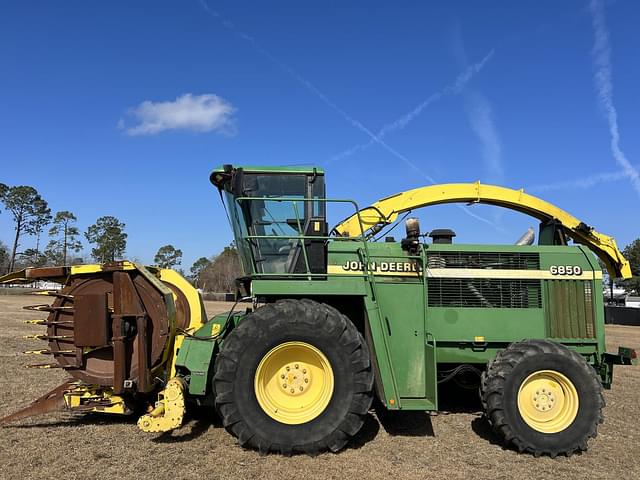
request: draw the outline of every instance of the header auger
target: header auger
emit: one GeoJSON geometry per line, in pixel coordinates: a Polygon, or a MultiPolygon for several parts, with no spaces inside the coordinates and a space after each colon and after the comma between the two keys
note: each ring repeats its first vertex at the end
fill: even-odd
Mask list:
{"type": "Polygon", "coordinates": [[[72,378],[24,409],[0,420],[4,423],[59,409],[129,414],[146,405],[148,412],[137,421],[141,430],[158,433],[179,427],[189,403],[216,409],[225,427],[244,447],[285,454],[340,450],[361,427],[375,395],[387,410],[437,410],[439,385],[464,375],[464,386],[477,385],[486,418],[505,443],[521,451],[554,456],[584,450],[602,419],[602,388],[611,388],[614,365],[636,362],[636,352],[622,347],[616,355],[605,352],[601,270],[592,252],[600,257],[615,276],[629,276],[629,267],[612,238],[598,233],[559,208],[522,192],[478,183],[429,186],[395,195],[362,210],[352,201],[326,199],[323,171],[314,167],[234,167],[227,164],[211,173],[211,180],[224,198],[244,274],[237,281],[237,298],[251,301],[249,308],[206,318],[199,293],[177,273],[124,261],[109,264],[29,269],[0,278],[0,282],[51,280],[63,284],[61,291],[43,292],[54,298],[53,304],[29,307],[49,317],[30,321],[47,327],[46,333],[30,337],[49,346],[36,352],[54,360],[32,367],[65,369],[72,378]],[[429,205],[450,202],[483,202],[517,210],[541,220],[539,245],[532,245],[532,233],[516,245],[454,245],[454,231],[432,229],[432,243],[425,242],[417,219],[408,219],[405,239],[374,242],[371,235],[397,219],[399,213],[429,205]],[[354,214],[330,231],[326,210],[336,203],[352,205],[354,214]],[[569,237],[581,245],[567,245],[569,237]]]}

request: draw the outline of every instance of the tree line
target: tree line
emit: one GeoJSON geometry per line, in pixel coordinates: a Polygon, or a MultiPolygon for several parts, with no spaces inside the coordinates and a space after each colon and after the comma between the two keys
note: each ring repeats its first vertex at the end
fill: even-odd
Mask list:
{"type": "MultiPolygon", "coordinates": [[[[13,245],[7,246],[0,241],[0,275],[29,267],[40,267],[54,265],[70,265],[84,263],[89,263],[90,259],[84,254],[83,237],[91,247],[89,256],[96,262],[105,263],[122,259],[125,255],[127,240],[126,225],[114,216],[101,216],[81,234],[77,224],[78,219],[75,214],[67,210],[63,210],[53,213],[45,199],[31,186],[10,186],[0,183],[0,201],[6,213],[11,215],[14,225],[13,245]],[[25,242],[25,237],[31,238],[32,242],[29,248],[20,248],[25,242]]],[[[190,269],[189,274],[177,269],[197,287],[209,291],[230,292],[235,290],[234,279],[240,275],[240,264],[235,246],[232,242],[219,254],[208,258],[202,257],[196,260],[190,269]]],[[[175,268],[182,263],[182,251],[171,245],[165,245],[159,248],[154,258],[154,264],[161,268],[175,268]]]]}
{"type": "MultiPolygon", "coordinates": [[[[71,211],[61,210],[53,214],[46,200],[32,186],[10,186],[0,183],[0,199],[5,211],[11,215],[14,225],[13,243],[8,247],[0,242],[0,272],[12,272],[25,267],[37,267],[49,265],[66,265],[86,262],[86,258],[79,254],[83,249],[80,230],[77,226],[77,217],[71,211]],[[25,237],[33,237],[34,245],[21,251],[25,237]],[[47,244],[43,247],[43,237],[45,233],[49,236],[47,244]]],[[[90,255],[96,261],[101,263],[115,260],[123,256],[126,248],[125,224],[112,216],[101,216],[82,235],[91,246],[90,255]]]]}
{"type": "MultiPolygon", "coordinates": [[[[234,280],[242,275],[239,257],[234,241],[217,255],[210,257],[200,257],[192,265],[188,274],[181,269],[177,271],[190,280],[195,287],[209,292],[234,292],[236,288],[234,280]]],[[[161,268],[175,268],[181,263],[182,251],[170,244],[160,247],[154,258],[154,264],[161,268]]]]}
{"type": "MultiPolygon", "coordinates": [[[[53,214],[47,203],[33,186],[10,186],[0,183],[0,201],[13,219],[15,235],[10,249],[0,241],[0,273],[6,273],[27,267],[87,263],[87,259],[79,253],[83,251],[82,236],[91,246],[90,255],[95,262],[102,263],[123,259],[126,249],[127,235],[125,231],[125,224],[113,216],[101,216],[81,236],[76,217],[71,211],[63,210],[53,214]],[[25,235],[34,238],[34,246],[18,252],[25,235]],[[49,239],[46,246],[42,247],[45,231],[49,239]]],[[[235,290],[235,279],[242,274],[236,245],[232,242],[217,255],[197,258],[187,274],[181,269],[177,270],[197,287],[207,291],[222,292],[231,292],[235,290]]],[[[615,282],[628,291],[640,292],[640,237],[625,247],[622,254],[630,261],[633,278],[615,282]]],[[[154,264],[161,268],[175,268],[182,263],[182,251],[169,244],[159,248],[154,258],[154,264]]]]}

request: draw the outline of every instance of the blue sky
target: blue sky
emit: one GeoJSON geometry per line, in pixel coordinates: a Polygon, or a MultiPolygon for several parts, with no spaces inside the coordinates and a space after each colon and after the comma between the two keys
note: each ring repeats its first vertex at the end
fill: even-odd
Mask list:
{"type": "MultiPolygon", "coordinates": [[[[0,183],[34,185],[54,210],[71,210],[77,215],[82,232],[101,215],[114,215],[126,223],[128,257],[150,262],[159,246],[170,243],[183,250],[185,270],[197,257],[214,255],[233,239],[216,192],[208,181],[209,171],[221,163],[278,165],[313,164],[326,168],[329,197],[355,199],[363,206],[392,193],[427,184],[478,180],[522,189],[549,200],[626,245],[638,236],[640,137],[636,134],[640,119],[639,4],[633,1],[439,2],[227,2],[174,0],[139,2],[3,2],[0,17],[0,183]]],[[[423,229],[454,228],[461,243],[513,243],[535,220],[490,206],[471,207],[474,217],[449,204],[420,211],[423,229]]],[[[0,215],[0,240],[9,245],[14,228],[6,211],[0,215]]],[[[339,221],[342,212],[330,213],[330,220],[339,221]]]]}

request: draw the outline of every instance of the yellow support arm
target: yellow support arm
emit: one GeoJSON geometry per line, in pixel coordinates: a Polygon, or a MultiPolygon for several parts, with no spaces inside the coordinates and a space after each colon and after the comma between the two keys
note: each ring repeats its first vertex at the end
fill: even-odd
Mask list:
{"type": "Polygon", "coordinates": [[[351,216],[335,227],[335,231],[340,235],[354,237],[362,235],[376,226],[389,224],[397,220],[398,215],[407,211],[432,205],[450,203],[481,203],[494,205],[521,212],[542,221],[555,220],[561,223],[566,233],[576,242],[588,246],[605,264],[610,274],[614,277],[631,278],[631,267],[618,248],[614,238],[597,232],[565,211],[545,201],[524,192],[494,185],[484,185],[477,183],[444,184],[421,187],[396,194],[385,198],[351,216]]]}

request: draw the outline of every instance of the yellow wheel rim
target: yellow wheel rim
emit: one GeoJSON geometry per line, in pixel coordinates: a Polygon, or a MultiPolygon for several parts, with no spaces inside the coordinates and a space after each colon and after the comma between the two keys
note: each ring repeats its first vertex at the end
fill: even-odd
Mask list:
{"type": "Polygon", "coordinates": [[[577,391],[574,385],[565,375],[553,370],[542,370],[529,375],[522,383],[518,392],[518,410],[525,423],[533,429],[543,433],[556,433],[564,430],[572,424],[578,414],[579,400],[577,391]]]}
{"type": "Polygon", "coordinates": [[[266,414],[279,422],[292,425],[306,423],[316,418],[324,411],[331,400],[334,388],[334,377],[332,368],[326,356],[316,347],[304,342],[286,342],[275,347],[263,357],[256,370],[254,382],[254,390],[258,403],[266,414]]]}

